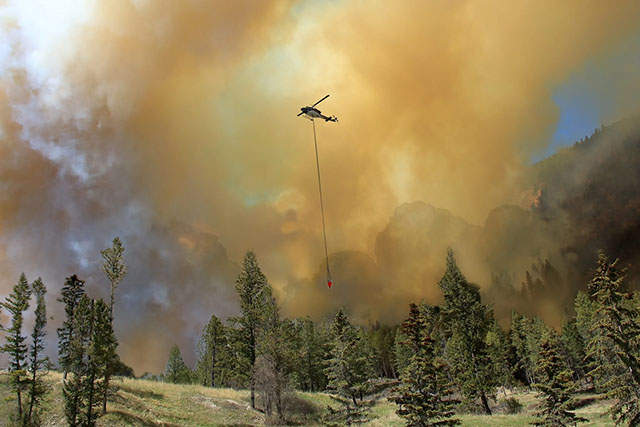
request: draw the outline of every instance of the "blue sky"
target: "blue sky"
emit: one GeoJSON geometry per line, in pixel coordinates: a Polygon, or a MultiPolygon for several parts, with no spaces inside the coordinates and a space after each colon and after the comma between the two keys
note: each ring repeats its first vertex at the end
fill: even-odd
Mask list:
{"type": "Polygon", "coordinates": [[[635,80],[634,76],[640,71],[640,39],[633,38],[619,48],[601,57],[592,58],[553,89],[552,98],[558,109],[559,115],[555,130],[546,151],[532,155],[532,162],[540,160],[553,154],[563,147],[571,145],[582,138],[591,134],[601,125],[606,125],[631,115],[640,113],[640,82],[632,84],[635,80]]]}

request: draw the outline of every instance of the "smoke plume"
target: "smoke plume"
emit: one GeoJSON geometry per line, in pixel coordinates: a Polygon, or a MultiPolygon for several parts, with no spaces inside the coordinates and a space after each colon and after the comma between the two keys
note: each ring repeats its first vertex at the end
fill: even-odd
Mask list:
{"type": "MultiPolygon", "coordinates": [[[[0,297],[7,295],[22,270],[32,280],[41,275],[49,289],[51,351],[63,310],[55,300],[65,278],[77,272],[93,296],[107,296],[108,284],[100,269],[100,253],[117,234],[124,242],[129,274],[117,290],[116,325],[122,359],[138,372],[163,370],[169,346],[177,342],[192,362],[195,340],[212,312],[222,318],[238,312],[233,285],[245,250],[254,249],[287,314],[322,317],[339,305],[349,304],[359,320],[399,321],[411,300],[440,298],[436,283],[443,270],[446,247],[456,249],[463,271],[483,288],[489,288],[493,273],[505,271],[521,276],[537,259],[559,259],[564,227],[543,223],[530,212],[526,196],[529,158],[547,146],[560,113],[552,98],[553,89],[592,62],[607,72],[623,60],[616,50],[639,37],[640,5],[636,2],[459,2],[159,1],[134,0],[58,1],[7,1],[0,4],[0,266],[0,297]],[[328,292],[322,274],[322,242],[311,125],[294,114],[328,93],[332,96],[317,107],[340,118],[340,123],[317,123],[334,288],[328,292]]],[[[603,117],[627,115],[639,106],[626,92],[624,101],[603,110],[603,117]]],[[[615,85],[637,91],[638,69],[623,72],[615,85]]]]}

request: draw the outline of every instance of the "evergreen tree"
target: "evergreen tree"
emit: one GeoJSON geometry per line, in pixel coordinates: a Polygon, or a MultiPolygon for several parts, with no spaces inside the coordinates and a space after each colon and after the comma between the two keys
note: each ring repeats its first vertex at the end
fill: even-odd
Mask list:
{"type": "Polygon", "coordinates": [[[568,368],[559,351],[559,339],[552,330],[547,330],[541,340],[538,357],[535,366],[535,375],[537,380],[532,387],[537,390],[542,400],[540,410],[537,415],[541,418],[533,425],[555,427],[574,425],[587,420],[578,417],[572,412],[568,410],[574,402],[573,396],[577,388],[573,380],[573,372],[568,368]]]}
{"type": "Polygon", "coordinates": [[[275,406],[277,422],[282,425],[285,421],[283,396],[288,384],[288,375],[291,371],[295,352],[294,342],[295,338],[295,329],[292,322],[280,319],[279,310],[274,299],[270,296],[270,301],[265,307],[260,339],[258,342],[255,375],[256,388],[261,392],[265,414],[270,418],[273,414],[273,407],[275,406]]]}
{"type": "Polygon", "coordinates": [[[255,375],[253,374],[257,355],[257,348],[260,330],[265,314],[265,310],[270,302],[271,294],[271,289],[266,277],[262,272],[258,264],[257,258],[253,252],[249,251],[245,256],[242,269],[236,282],[236,287],[239,297],[242,316],[229,319],[239,326],[239,331],[243,338],[243,356],[247,360],[251,374],[250,386],[251,396],[251,407],[255,410],[255,375]]]}
{"type": "Polygon", "coordinates": [[[191,374],[189,369],[184,362],[179,348],[177,344],[174,344],[170,350],[169,356],[164,375],[165,381],[171,383],[182,384],[189,383],[191,374]]]}
{"type": "Polygon", "coordinates": [[[511,362],[511,349],[506,335],[495,320],[490,323],[485,340],[490,362],[494,372],[496,384],[506,386],[513,386],[513,368],[511,362]]]}
{"type": "Polygon", "coordinates": [[[535,374],[535,366],[539,353],[539,348],[543,333],[546,329],[544,322],[538,317],[531,319],[523,315],[513,312],[510,336],[511,344],[515,354],[516,361],[513,368],[514,373],[516,377],[524,381],[527,385],[531,385],[536,381],[535,374]]]}
{"type": "Polygon", "coordinates": [[[397,374],[395,370],[396,365],[394,347],[395,349],[395,342],[396,328],[388,325],[382,325],[376,322],[369,331],[368,338],[375,355],[375,369],[379,377],[392,378],[397,378],[397,374]]]}
{"type": "Polygon", "coordinates": [[[70,316],[71,322],[70,328],[73,332],[69,337],[67,352],[67,366],[69,375],[63,381],[63,396],[65,404],[65,415],[69,426],[92,425],[93,415],[87,419],[86,394],[90,387],[89,380],[90,376],[89,363],[89,350],[91,343],[91,337],[93,329],[93,301],[83,293],[78,299],[70,316]]]}
{"type": "Polygon", "coordinates": [[[84,286],[85,282],[74,275],[66,278],[61,293],[61,297],[58,301],[63,302],[65,307],[65,319],[61,327],[57,329],[58,341],[58,362],[63,371],[63,377],[66,381],[67,373],[70,368],[71,363],[70,344],[74,336],[74,314],[78,303],[80,299],[85,293],[84,286]]]}
{"type": "Polygon", "coordinates": [[[397,328],[394,341],[394,350],[396,366],[396,370],[399,376],[401,377],[408,366],[411,355],[412,355],[410,347],[406,343],[407,341],[407,337],[402,330],[402,328],[397,328]]]}
{"type": "Polygon", "coordinates": [[[215,315],[212,315],[207,325],[205,326],[197,348],[198,352],[197,370],[200,383],[205,386],[214,387],[223,385],[223,376],[221,370],[224,369],[224,362],[228,362],[227,352],[227,338],[224,325],[215,315]]]}
{"type": "Polygon", "coordinates": [[[369,389],[369,379],[372,374],[372,367],[368,355],[370,354],[366,346],[363,333],[349,322],[344,310],[340,309],[334,318],[330,331],[330,358],[327,362],[325,370],[328,380],[328,389],[332,394],[332,398],[341,405],[338,410],[328,407],[328,415],[325,421],[329,424],[338,423],[354,424],[366,422],[367,418],[365,406],[363,400],[364,395],[369,389]]]}
{"type": "Polygon", "coordinates": [[[588,285],[591,299],[597,304],[592,329],[600,331],[589,340],[587,354],[595,358],[609,355],[609,366],[597,365],[589,373],[599,379],[607,397],[616,400],[610,411],[617,423],[626,422],[633,426],[640,425],[640,315],[637,299],[624,289],[625,270],[617,270],[617,260],[610,262],[604,252],[599,252],[598,257],[598,265],[595,275],[588,285]]]}
{"type": "Polygon", "coordinates": [[[301,362],[294,365],[294,374],[298,387],[305,391],[317,391],[324,390],[327,383],[327,379],[322,366],[323,360],[325,360],[327,351],[326,344],[328,337],[327,330],[320,325],[315,324],[309,317],[295,320],[297,349],[298,354],[297,359],[301,362]]]}
{"type": "Polygon", "coordinates": [[[445,274],[438,283],[444,295],[445,302],[443,306],[443,310],[449,337],[446,346],[446,357],[452,373],[464,396],[469,400],[479,399],[486,414],[491,415],[488,398],[494,394],[497,385],[497,377],[491,361],[486,343],[486,336],[490,326],[494,320],[492,312],[488,307],[482,304],[478,287],[468,283],[456,264],[453,251],[449,250],[447,257],[445,274]]]}
{"type": "Polygon", "coordinates": [[[113,312],[115,300],[115,291],[119,283],[123,280],[127,273],[127,267],[124,261],[123,254],[125,249],[119,237],[114,237],[111,247],[101,251],[101,254],[104,260],[102,268],[109,280],[111,285],[110,301],[110,305],[109,305],[111,318],[113,318],[113,312]]]}
{"type": "MultiPolygon", "coordinates": [[[[104,262],[102,268],[110,282],[110,295],[109,314],[111,326],[113,330],[113,318],[115,299],[115,291],[119,283],[123,280],[127,273],[127,267],[124,261],[123,253],[125,249],[118,237],[114,237],[112,247],[101,251],[104,262]]],[[[107,401],[109,388],[110,378],[114,371],[117,365],[119,360],[115,351],[111,353],[113,358],[105,361],[106,370],[105,371],[105,382],[104,393],[102,397],[103,405],[103,413],[107,413],[107,401]]],[[[117,346],[117,341],[113,345],[117,346]]]]}
{"type": "Polygon", "coordinates": [[[562,330],[561,340],[565,353],[565,357],[571,370],[575,373],[576,380],[584,377],[586,373],[585,365],[586,351],[586,347],[585,342],[577,326],[575,318],[565,323],[562,330]]]}
{"type": "Polygon", "coordinates": [[[435,349],[437,344],[430,336],[431,331],[424,316],[415,304],[411,304],[409,316],[402,325],[402,331],[407,340],[403,342],[411,353],[408,364],[401,377],[401,386],[396,390],[397,395],[390,399],[400,407],[396,412],[407,420],[407,426],[418,426],[422,427],[433,426],[457,425],[461,421],[450,418],[454,413],[452,409],[456,402],[448,397],[452,394],[445,364],[437,358],[435,349]]]}
{"type": "Polygon", "coordinates": [[[73,321],[73,334],[68,344],[69,375],[63,384],[63,394],[65,405],[65,415],[70,426],[95,426],[102,404],[102,399],[105,393],[107,367],[105,360],[111,360],[115,351],[115,340],[111,326],[110,308],[102,299],[95,301],[82,294],[78,300],[72,317],[73,321]]]}
{"type": "Polygon", "coordinates": [[[22,392],[28,387],[29,382],[26,376],[27,360],[27,346],[25,343],[26,337],[21,334],[23,322],[23,314],[29,307],[29,301],[31,293],[28,281],[23,273],[20,277],[18,282],[14,287],[11,293],[1,305],[6,309],[11,316],[11,325],[8,329],[4,329],[6,344],[0,348],[2,352],[7,353],[9,360],[10,384],[17,397],[18,420],[23,420],[22,392]]]}
{"type": "Polygon", "coordinates": [[[220,373],[222,384],[227,387],[240,388],[246,389],[250,387],[252,372],[247,354],[247,344],[245,340],[246,335],[243,329],[231,327],[225,327],[225,334],[227,338],[226,357],[224,361],[221,365],[222,369],[220,373]]]}
{"type": "Polygon", "coordinates": [[[94,309],[94,324],[92,334],[92,339],[89,356],[91,360],[90,369],[94,376],[94,380],[96,392],[95,397],[91,397],[91,405],[94,401],[97,403],[101,401],[102,405],[102,412],[106,414],[106,407],[110,377],[114,372],[114,368],[118,366],[119,359],[116,352],[118,344],[113,329],[112,324],[111,309],[101,298],[95,302],[94,309]]]}
{"type": "Polygon", "coordinates": [[[29,370],[30,382],[28,391],[29,397],[29,410],[26,418],[28,424],[36,424],[37,411],[40,401],[46,390],[45,384],[43,378],[49,366],[49,360],[43,353],[46,346],[45,338],[47,321],[45,296],[46,292],[46,287],[39,277],[32,285],[32,291],[35,296],[36,303],[34,327],[31,336],[32,340],[29,351],[29,370]]]}

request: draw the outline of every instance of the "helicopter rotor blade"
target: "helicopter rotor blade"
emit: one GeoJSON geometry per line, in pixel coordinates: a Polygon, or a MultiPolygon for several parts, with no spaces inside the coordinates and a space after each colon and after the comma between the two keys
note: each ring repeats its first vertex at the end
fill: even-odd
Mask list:
{"type": "Polygon", "coordinates": [[[330,96],[329,94],[327,95],[321,99],[311,106],[312,107],[314,107],[321,102],[330,96]]]}
{"type": "Polygon", "coordinates": [[[297,114],[297,116],[300,116],[305,113],[303,112],[299,112],[301,113],[297,114]]]}

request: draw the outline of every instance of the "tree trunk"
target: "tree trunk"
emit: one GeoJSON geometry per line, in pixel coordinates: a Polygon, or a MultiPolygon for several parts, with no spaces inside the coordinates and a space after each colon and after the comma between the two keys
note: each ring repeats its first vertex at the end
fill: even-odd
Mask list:
{"type": "Polygon", "coordinates": [[[250,352],[251,374],[251,408],[255,410],[255,365],[256,355],[255,331],[251,328],[250,335],[250,352]]]}
{"type": "Polygon", "coordinates": [[[36,364],[37,358],[37,352],[32,366],[33,371],[31,383],[31,395],[29,408],[28,419],[30,421],[32,417],[33,408],[34,404],[34,398],[36,390],[35,391],[36,386],[37,368],[36,364]]]}
{"type": "Polygon", "coordinates": [[[492,415],[492,413],[488,403],[488,400],[484,392],[482,392],[481,395],[481,399],[483,407],[487,415],[492,415]]]}
{"type": "MultiPolygon", "coordinates": [[[[18,410],[19,420],[22,421],[22,407],[21,392],[20,387],[18,384],[17,393],[17,398],[18,410]]],[[[17,368],[17,372],[21,370],[20,361],[19,357],[16,357],[17,368]]],[[[20,380],[19,375],[17,379],[19,382],[20,380]]]]}
{"type": "Polygon", "coordinates": [[[105,387],[103,399],[103,414],[107,414],[107,402],[109,385],[110,377],[110,373],[105,374],[105,387]]]}
{"type": "Polygon", "coordinates": [[[211,351],[212,351],[212,355],[211,372],[211,382],[210,386],[215,388],[215,372],[216,352],[216,348],[215,343],[214,345],[211,351]]]}
{"type": "Polygon", "coordinates": [[[254,409],[255,409],[255,387],[252,379],[251,384],[251,408],[254,409]]]}

